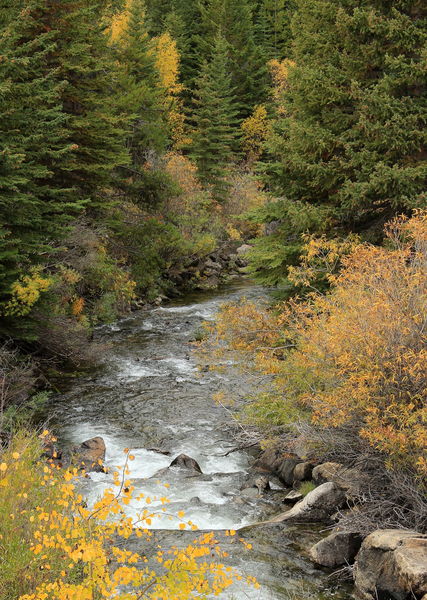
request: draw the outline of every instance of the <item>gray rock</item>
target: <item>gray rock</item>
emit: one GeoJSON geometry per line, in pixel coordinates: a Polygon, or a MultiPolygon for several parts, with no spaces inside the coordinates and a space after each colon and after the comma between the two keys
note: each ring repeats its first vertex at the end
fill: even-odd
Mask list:
{"type": "Polygon", "coordinates": [[[251,488],[246,488],[241,491],[241,495],[250,498],[256,498],[260,497],[260,493],[258,489],[255,487],[249,487],[251,488]]]}
{"type": "Polygon", "coordinates": [[[201,474],[202,470],[196,460],[184,454],[180,454],[170,463],[169,467],[178,467],[197,472],[201,474]]]}
{"type": "Polygon", "coordinates": [[[293,474],[294,481],[303,481],[311,479],[314,466],[311,462],[304,462],[296,465],[294,469],[293,474]]]}
{"type": "Polygon", "coordinates": [[[420,598],[427,594],[427,536],[418,533],[405,530],[390,530],[378,530],[369,535],[363,542],[355,562],[355,584],[360,598],[364,600],[371,600],[387,595],[396,600],[405,600],[409,598],[420,598]]]}
{"type": "Polygon", "coordinates": [[[241,490],[250,488],[254,488],[258,489],[259,493],[261,493],[270,490],[270,485],[268,476],[260,474],[256,474],[258,475],[253,475],[246,478],[241,487],[241,490]]]}
{"type": "Polygon", "coordinates": [[[315,544],[310,550],[310,555],[314,562],[320,565],[328,567],[335,567],[346,564],[350,564],[354,561],[355,557],[361,546],[362,542],[362,537],[359,533],[353,532],[335,532],[315,544]]]}
{"type": "Polygon", "coordinates": [[[329,521],[330,515],[335,512],[337,508],[343,505],[345,501],[345,491],[332,482],[328,482],[319,486],[305,496],[301,501],[296,504],[288,511],[279,515],[271,520],[271,522],[295,521],[308,522],[329,521]]]}
{"type": "Polygon", "coordinates": [[[297,490],[293,490],[290,492],[284,497],[283,502],[287,504],[295,504],[295,503],[300,501],[303,499],[303,495],[299,492],[297,490]]]}
{"type": "Polygon", "coordinates": [[[281,463],[284,456],[284,451],[276,447],[272,447],[265,450],[254,463],[253,468],[259,471],[266,471],[275,472],[277,468],[281,463]]]}
{"type": "Polygon", "coordinates": [[[206,268],[204,269],[210,269],[214,272],[219,272],[220,270],[221,272],[222,266],[219,262],[214,261],[212,258],[208,258],[205,263],[204,267],[206,268]]]}

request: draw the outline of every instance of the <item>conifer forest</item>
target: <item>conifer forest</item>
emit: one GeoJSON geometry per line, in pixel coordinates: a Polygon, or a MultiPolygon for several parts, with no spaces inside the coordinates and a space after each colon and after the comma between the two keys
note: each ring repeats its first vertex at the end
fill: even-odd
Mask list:
{"type": "Polygon", "coordinates": [[[427,600],[427,190],[426,141],[427,5],[418,0],[2,0],[0,10],[0,600],[351,600],[427,600]]]}

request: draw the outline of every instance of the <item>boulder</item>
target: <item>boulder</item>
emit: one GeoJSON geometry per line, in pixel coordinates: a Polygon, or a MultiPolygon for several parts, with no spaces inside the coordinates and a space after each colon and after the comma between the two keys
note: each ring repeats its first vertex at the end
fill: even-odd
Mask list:
{"type": "Polygon", "coordinates": [[[316,459],[316,454],[315,445],[313,444],[313,440],[306,435],[302,434],[292,440],[290,444],[290,448],[294,454],[298,456],[301,459],[306,461],[312,459],[316,459]]]}
{"type": "Polygon", "coordinates": [[[294,470],[296,466],[299,462],[299,459],[294,457],[289,457],[282,460],[280,464],[276,467],[276,471],[281,481],[282,481],[287,485],[292,486],[294,479],[294,470]]]}
{"type": "Polygon", "coordinates": [[[360,598],[367,600],[385,597],[397,600],[406,600],[410,598],[421,598],[427,594],[427,535],[405,530],[390,530],[378,530],[370,534],[363,542],[355,562],[355,584],[360,598]]]}
{"type": "Polygon", "coordinates": [[[213,258],[208,258],[205,263],[204,267],[205,271],[209,269],[210,270],[215,273],[220,272],[222,269],[222,265],[218,262],[212,259],[213,258]]]}
{"type": "Polygon", "coordinates": [[[293,472],[293,477],[294,481],[303,481],[312,479],[312,474],[314,466],[311,462],[303,462],[296,465],[293,472]]]}
{"type": "Polygon", "coordinates": [[[254,487],[249,487],[251,488],[245,488],[241,491],[241,495],[250,498],[258,498],[260,495],[260,493],[258,489],[254,487]]]}
{"type": "Polygon", "coordinates": [[[85,441],[79,446],[75,446],[72,450],[72,461],[80,466],[87,471],[105,472],[102,462],[105,458],[106,446],[102,437],[97,436],[97,437],[92,438],[85,441]]]}
{"type": "Polygon", "coordinates": [[[199,473],[203,473],[199,465],[196,460],[184,454],[180,454],[170,463],[169,467],[174,467],[174,466],[198,472],[199,473]]]}
{"type": "Polygon", "coordinates": [[[310,550],[310,555],[314,562],[320,565],[328,567],[335,567],[346,564],[350,564],[354,561],[355,557],[361,546],[362,542],[362,536],[356,532],[340,532],[338,531],[331,534],[314,545],[310,550]]]}
{"type": "Polygon", "coordinates": [[[294,521],[309,522],[327,521],[337,508],[343,505],[345,501],[345,491],[332,482],[327,482],[317,487],[306,495],[301,501],[296,504],[288,511],[272,519],[272,522],[294,521]]]}
{"type": "Polygon", "coordinates": [[[254,463],[253,468],[258,471],[263,471],[276,472],[277,467],[281,464],[284,456],[284,451],[276,447],[270,447],[264,451],[254,463]]]}
{"type": "Polygon", "coordinates": [[[347,496],[349,498],[354,498],[360,495],[369,482],[368,476],[358,469],[354,468],[348,468],[339,463],[327,462],[314,467],[312,473],[312,479],[317,484],[323,483],[328,481],[336,483],[337,485],[346,490],[347,496]]]}

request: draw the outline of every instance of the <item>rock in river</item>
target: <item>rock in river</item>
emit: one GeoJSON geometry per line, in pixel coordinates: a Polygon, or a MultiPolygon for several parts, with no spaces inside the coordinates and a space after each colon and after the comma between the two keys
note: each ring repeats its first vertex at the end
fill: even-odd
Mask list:
{"type": "Polygon", "coordinates": [[[345,501],[345,491],[332,482],[328,482],[319,486],[305,496],[304,499],[296,504],[288,511],[279,515],[271,520],[271,522],[297,521],[306,522],[313,522],[329,520],[329,517],[335,512],[338,507],[342,506],[345,501]]]}
{"type": "Polygon", "coordinates": [[[203,473],[199,465],[196,460],[190,457],[185,454],[179,454],[170,464],[170,468],[175,466],[189,470],[195,471],[199,473],[203,473]]]}

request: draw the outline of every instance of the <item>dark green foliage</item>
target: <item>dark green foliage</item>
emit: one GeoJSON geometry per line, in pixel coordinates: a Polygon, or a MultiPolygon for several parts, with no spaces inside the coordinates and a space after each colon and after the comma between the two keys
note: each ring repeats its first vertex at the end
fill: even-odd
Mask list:
{"type": "Polygon", "coordinates": [[[236,95],[238,99],[240,118],[246,118],[251,113],[254,106],[264,101],[267,96],[268,73],[262,49],[255,42],[252,8],[250,0],[211,0],[204,5],[201,5],[202,29],[197,39],[200,56],[204,58],[208,57],[217,35],[223,36],[229,45],[229,66],[236,95]]]}
{"type": "MultiPolygon", "coordinates": [[[[286,206],[295,201],[326,212],[333,230],[344,232],[355,231],[378,242],[383,222],[395,214],[425,205],[424,183],[427,174],[423,154],[424,128],[427,115],[424,91],[424,69],[421,56],[425,40],[425,18],[420,2],[355,2],[344,0],[339,2],[299,0],[293,24],[295,70],[291,73],[284,99],[285,116],[277,119],[274,136],[268,141],[271,163],[266,165],[268,183],[272,191],[287,198],[286,206]]],[[[274,256],[278,240],[285,247],[294,247],[294,231],[290,236],[287,221],[289,213],[285,210],[276,217],[282,224],[276,237],[262,241],[264,260],[255,262],[261,269],[267,260],[268,248],[274,256]]],[[[287,253],[284,249],[282,265],[276,264],[276,269],[286,276],[287,253]]]]}
{"type": "Polygon", "coordinates": [[[32,263],[39,262],[57,239],[61,237],[69,220],[81,209],[81,203],[68,187],[63,176],[63,163],[76,160],[68,125],[68,119],[62,110],[61,96],[65,93],[66,82],[59,82],[55,71],[44,66],[56,49],[54,32],[39,31],[37,35],[33,35],[33,22],[31,14],[23,14],[19,21],[13,20],[2,33],[0,40],[0,87],[2,102],[0,172],[0,302],[5,300],[11,283],[16,280],[22,269],[32,263]]]}
{"type": "Polygon", "coordinates": [[[213,193],[216,199],[223,200],[227,190],[227,184],[225,178],[235,154],[237,113],[236,99],[232,85],[229,64],[229,46],[223,37],[217,36],[211,59],[203,64],[194,97],[194,117],[195,127],[191,151],[197,165],[199,174],[202,182],[212,187],[213,193]]]}
{"type": "Polygon", "coordinates": [[[295,9],[295,0],[259,0],[254,11],[254,32],[256,44],[262,49],[264,57],[268,60],[273,58],[282,59],[291,55],[292,51],[291,47],[292,45],[291,20],[295,9]]]}
{"type": "Polygon", "coordinates": [[[115,49],[116,54],[120,67],[118,81],[118,92],[115,109],[118,114],[127,116],[129,128],[126,144],[130,154],[132,163],[130,167],[124,166],[125,181],[124,188],[127,194],[131,194],[139,203],[152,204],[153,196],[152,189],[156,184],[148,170],[144,169],[144,165],[151,153],[158,154],[165,150],[167,143],[167,130],[164,95],[160,87],[159,75],[156,68],[152,44],[145,27],[145,15],[144,4],[142,0],[132,2],[129,21],[115,49]]]}

